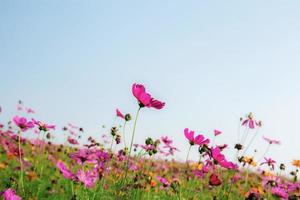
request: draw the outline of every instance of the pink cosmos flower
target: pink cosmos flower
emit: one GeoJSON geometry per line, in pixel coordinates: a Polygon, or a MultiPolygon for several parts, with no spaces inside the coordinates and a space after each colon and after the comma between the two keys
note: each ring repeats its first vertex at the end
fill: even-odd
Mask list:
{"type": "Polygon", "coordinates": [[[263,139],[266,141],[270,144],[275,144],[279,145],[282,143],[278,140],[276,140],[268,138],[264,136],[263,135],[263,139]]]}
{"type": "Polygon", "coordinates": [[[271,190],[272,194],[283,199],[287,199],[289,195],[288,194],[283,188],[277,187],[273,187],[271,190]]]}
{"type": "Polygon", "coordinates": [[[271,167],[272,167],[273,171],[275,166],[274,164],[276,163],[276,161],[270,158],[268,158],[264,157],[265,162],[263,162],[259,165],[263,165],[266,164],[271,167]]]}
{"type": "Polygon", "coordinates": [[[167,187],[171,184],[167,181],[168,180],[160,176],[156,176],[157,180],[161,183],[163,187],[167,187]]]}
{"type": "Polygon", "coordinates": [[[27,121],[27,119],[23,117],[16,116],[13,118],[13,122],[24,132],[31,128],[35,127],[34,126],[33,122],[29,121],[27,121]]]}
{"type": "Polygon", "coordinates": [[[140,107],[152,107],[158,109],[162,109],[165,105],[165,103],[154,99],[154,97],[153,99],[149,93],[146,93],[145,87],[143,85],[134,83],[132,87],[132,92],[133,94],[139,102],[140,107]]]}
{"type": "Polygon", "coordinates": [[[26,111],[29,115],[30,113],[34,114],[35,112],[33,109],[29,108],[25,108],[26,111]]]}
{"type": "Polygon", "coordinates": [[[189,141],[191,145],[197,144],[198,145],[208,144],[210,141],[209,139],[205,139],[203,135],[199,135],[195,137],[194,136],[194,131],[189,131],[189,129],[187,128],[185,128],[184,131],[185,136],[189,141]]]}
{"type": "Polygon", "coordinates": [[[161,140],[164,144],[168,146],[168,145],[172,144],[173,141],[172,140],[167,137],[169,136],[163,136],[162,135],[161,140]]]}
{"type": "Polygon", "coordinates": [[[84,185],[88,188],[93,188],[95,186],[96,182],[97,181],[99,177],[99,172],[98,174],[97,168],[92,169],[94,170],[88,170],[85,172],[81,169],[78,170],[76,175],[77,175],[78,180],[83,183],[84,183],[84,185]]]}
{"type": "Polygon", "coordinates": [[[67,168],[65,164],[61,161],[58,161],[56,165],[57,167],[65,178],[68,179],[73,180],[75,177],[73,173],[68,169],[67,168]]]}
{"type": "Polygon", "coordinates": [[[209,180],[209,185],[214,186],[218,186],[222,184],[222,183],[218,176],[214,173],[210,175],[209,180]]]}
{"type": "Polygon", "coordinates": [[[220,148],[218,147],[214,147],[216,148],[211,148],[211,155],[214,160],[217,161],[218,164],[223,167],[229,169],[237,169],[237,165],[229,161],[227,161],[227,160],[223,154],[222,155],[220,148]]]}
{"type": "Polygon", "coordinates": [[[221,134],[222,132],[216,129],[214,131],[214,135],[217,136],[221,134]]]}
{"type": "Polygon", "coordinates": [[[125,119],[125,116],[121,113],[119,109],[116,109],[116,115],[121,118],[124,119],[125,119]]]}
{"type": "Polygon", "coordinates": [[[263,122],[259,121],[258,122],[253,119],[253,114],[251,112],[247,115],[247,119],[243,120],[242,122],[242,126],[247,126],[251,129],[254,129],[256,126],[259,127],[263,124],[261,123],[263,122]]]}
{"type": "Polygon", "coordinates": [[[22,198],[16,194],[16,193],[13,189],[9,188],[10,189],[5,190],[3,193],[4,200],[21,200],[22,198]]]}
{"type": "Polygon", "coordinates": [[[39,127],[39,130],[44,131],[45,131],[45,132],[50,130],[51,129],[55,130],[53,129],[55,129],[55,125],[52,125],[46,124],[40,121],[38,121],[32,118],[32,122],[39,127]]]}
{"type": "Polygon", "coordinates": [[[75,145],[79,144],[77,140],[72,138],[69,136],[67,139],[69,143],[75,145]]]}

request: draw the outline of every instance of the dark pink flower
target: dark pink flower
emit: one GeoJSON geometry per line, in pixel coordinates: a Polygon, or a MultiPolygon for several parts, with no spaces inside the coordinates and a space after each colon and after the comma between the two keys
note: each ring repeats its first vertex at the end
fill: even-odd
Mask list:
{"type": "Polygon", "coordinates": [[[45,132],[50,130],[51,129],[55,130],[53,129],[55,129],[55,125],[52,125],[46,124],[40,121],[38,121],[32,118],[32,122],[36,125],[38,126],[40,131],[45,131],[45,132]]]}
{"type": "Polygon", "coordinates": [[[194,136],[194,131],[189,131],[189,129],[187,128],[185,128],[184,131],[185,136],[189,141],[191,145],[197,144],[198,145],[208,144],[209,143],[209,139],[205,139],[203,135],[199,135],[195,137],[194,136]]]}
{"type": "Polygon", "coordinates": [[[223,154],[221,153],[221,149],[218,147],[214,147],[216,148],[211,148],[211,155],[214,160],[221,166],[228,169],[237,169],[237,165],[236,165],[233,163],[229,161],[227,161],[227,160],[223,154]]]}
{"type": "Polygon", "coordinates": [[[124,119],[125,119],[125,116],[121,113],[119,109],[116,109],[116,115],[121,118],[124,119]]]}
{"type": "Polygon", "coordinates": [[[275,144],[279,145],[282,143],[278,140],[276,140],[268,138],[263,136],[263,139],[266,141],[270,144],[275,144]]]}
{"type": "Polygon", "coordinates": [[[220,181],[219,177],[215,174],[214,173],[210,175],[209,180],[209,185],[214,186],[218,186],[222,184],[221,179],[220,181]]]}
{"type": "Polygon", "coordinates": [[[13,189],[9,188],[10,189],[5,190],[3,193],[4,200],[21,200],[22,198],[16,194],[16,193],[13,189]]]}
{"type": "Polygon", "coordinates": [[[272,194],[278,197],[285,199],[287,199],[289,195],[288,194],[283,188],[277,187],[273,187],[271,190],[272,194]]]}
{"type": "Polygon", "coordinates": [[[222,132],[216,129],[214,131],[214,135],[217,136],[221,134],[222,132]]]}
{"type": "Polygon", "coordinates": [[[162,109],[165,105],[165,103],[154,99],[154,97],[153,99],[149,93],[146,93],[145,87],[143,85],[134,83],[132,87],[132,92],[133,94],[139,102],[140,107],[152,107],[158,109],[162,109]]]}
{"type": "Polygon", "coordinates": [[[156,176],[157,180],[164,186],[162,187],[167,187],[171,184],[167,181],[168,180],[160,176],[156,176]]]}
{"type": "Polygon", "coordinates": [[[273,165],[277,162],[276,161],[270,158],[268,158],[264,157],[265,162],[263,162],[259,165],[262,165],[266,164],[271,167],[272,167],[273,171],[275,166],[273,165]]]}
{"type": "Polygon", "coordinates": [[[33,122],[29,121],[27,121],[27,119],[23,117],[16,116],[13,118],[13,122],[24,132],[29,129],[34,127],[34,126],[33,122]]]}

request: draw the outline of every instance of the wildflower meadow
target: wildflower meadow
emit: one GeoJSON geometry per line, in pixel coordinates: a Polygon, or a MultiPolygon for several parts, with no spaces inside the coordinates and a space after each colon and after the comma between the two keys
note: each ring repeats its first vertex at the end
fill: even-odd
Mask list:
{"type": "MultiPolygon", "coordinates": [[[[219,144],[215,139],[226,133],[216,127],[212,133],[202,133],[196,132],[188,127],[182,127],[180,135],[166,135],[156,138],[150,135],[144,139],[144,143],[136,143],[136,136],[140,134],[136,128],[140,126],[139,122],[143,119],[143,113],[152,108],[155,115],[159,115],[161,110],[168,106],[168,102],[163,102],[164,96],[154,97],[148,92],[152,86],[147,84],[147,90],[143,84],[134,83],[132,87],[128,86],[128,93],[132,92],[132,98],[127,101],[136,101],[136,109],[128,113],[124,113],[126,106],[120,103],[119,107],[114,111],[116,120],[112,119],[112,124],[105,133],[96,139],[86,132],[83,125],[67,123],[62,128],[36,118],[34,108],[28,108],[25,102],[18,101],[14,117],[0,122],[0,198],[7,200],[18,200],[22,199],[35,200],[42,199],[95,200],[124,199],[149,199],[208,200],[241,200],[280,199],[295,200],[300,199],[300,183],[298,179],[300,164],[299,158],[289,161],[294,167],[288,172],[284,163],[278,163],[275,156],[270,158],[269,153],[274,146],[282,145],[280,141],[265,135],[260,131],[264,123],[255,118],[255,113],[241,113],[241,118],[237,120],[239,124],[236,140],[229,144],[219,144]],[[266,149],[260,149],[254,154],[249,149],[254,146],[256,140],[264,140],[266,149]],[[187,144],[187,149],[176,147],[173,143],[173,137],[181,138],[182,143],[187,144]],[[224,151],[230,147],[236,152],[232,161],[224,151]],[[179,151],[187,154],[185,160],[179,160],[174,157],[179,151]],[[60,143],[54,138],[53,133],[58,133],[64,142],[60,143]],[[190,154],[191,149],[196,149],[198,153],[197,157],[190,154]],[[87,142],[83,140],[83,136],[89,138],[87,142]],[[130,124],[133,129],[125,129],[130,124]]],[[[6,109],[0,107],[0,117],[6,109]]],[[[151,121],[155,127],[156,121],[151,121]]]]}

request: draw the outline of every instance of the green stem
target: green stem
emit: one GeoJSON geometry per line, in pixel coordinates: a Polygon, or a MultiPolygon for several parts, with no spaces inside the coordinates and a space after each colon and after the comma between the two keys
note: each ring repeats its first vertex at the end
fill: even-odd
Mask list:
{"type": "Polygon", "coordinates": [[[19,153],[20,169],[20,175],[19,179],[21,180],[19,180],[21,185],[21,189],[24,191],[23,175],[23,165],[22,161],[21,148],[21,131],[19,131],[18,134],[18,147],[19,153]]]}
{"type": "Polygon", "coordinates": [[[191,148],[192,145],[190,145],[189,148],[186,158],[186,162],[188,165],[188,159],[191,148]]]}
{"type": "Polygon", "coordinates": [[[128,171],[128,165],[132,149],[134,139],[136,127],[137,122],[140,110],[141,110],[141,108],[140,106],[136,114],[135,119],[133,130],[132,137],[131,136],[131,141],[129,150],[128,157],[127,157],[125,166],[126,168],[125,176],[125,180],[126,180],[128,171]]]}
{"type": "Polygon", "coordinates": [[[125,132],[126,122],[128,121],[125,120],[123,128],[123,136],[124,144],[124,148],[126,148],[126,143],[125,136],[125,132]]]}

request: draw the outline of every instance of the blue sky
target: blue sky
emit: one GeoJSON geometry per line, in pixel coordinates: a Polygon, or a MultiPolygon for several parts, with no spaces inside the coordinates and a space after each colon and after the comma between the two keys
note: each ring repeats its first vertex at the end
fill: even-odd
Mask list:
{"type": "MultiPolygon", "coordinates": [[[[110,125],[113,121],[115,108],[134,114],[137,108],[136,102],[131,93],[131,86],[133,82],[143,83],[154,97],[166,102],[166,108],[160,111],[145,109],[141,113],[137,131],[136,141],[142,141],[147,136],[157,137],[168,134],[180,149],[179,158],[184,158],[188,145],[183,136],[183,128],[188,127],[209,136],[215,127],[225,132],[216,142],[233,144],[236,139],[238,118],[251,111],[265,123],[255,142],[255,147],[262,152],[266,145],[261,139],[262,135],[281,140],[283,144],[279,147],[272,148],[268,156],[272,156],[280,162],[287,162],[300,157],[298,121],[300,113],[300,66],[300,46],[299,1],[150,1],[9,1],[0,3],[0,68],[1,72],[0,97],[0,104],[3,108],[3,113],[0,117],[2,123],[16,114],[15,107],[17,101],[21,99],[29,106],[36,110],[36,118],[59,125],[71,122],[82,125],[86,130],[86,134],[100,138],[102,124],[110,125]]],[[[192,152],[191,158],[196,157],[196,152],[192,152]]],[[[55,135],[60,136],[60,128],[55,135]]]]}

